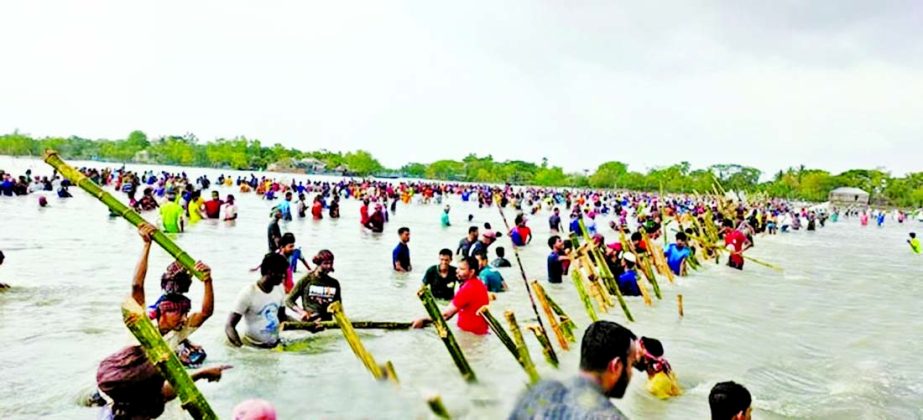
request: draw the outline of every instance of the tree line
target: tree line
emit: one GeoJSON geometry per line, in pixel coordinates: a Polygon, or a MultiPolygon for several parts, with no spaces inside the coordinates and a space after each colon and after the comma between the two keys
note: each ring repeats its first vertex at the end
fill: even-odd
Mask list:
{"type": "Polygon", "coordinates": [[[257,139],[239,137],[202,142],[192,134],[172,135],[151,139],[143,131],[133,131],[124,139],[88,139],[75,136],[35,138],[17,132],[0,136],[0,154],[16,156],[39,156],[49,147],[69,159],[127,162],[144,161],[148,163],[246,170],[262,170],[271,164],[296,159],[315,159],[329,168],[347,168],[350,174],[365,176],[396,172],[406,177],[469,182],[502,183],[556,187],[585,187],[685,193],[710,193],[716,180],[726,189],[783,198],[819,202],[826,201],[829,192],[836,187],[857,187],[869,192],[874,203],[905,207],[923,207],[923,171],[896,178],[883,169],[855,169],[836,174],[820,169],[792,167],[774,173],[770,180],[760,181],[763,173],[756,168],[735,164],[718,164],[695,169],[687,162],[640,171],[630,169],[627,163],[616,161],[602,163],[592,172],[568,173],[558,166],[551,166],[545,157],[539,164],[518,160],[496,161],[491,155],[481,156],[470,154],[461,160],[440,160],[429,163],[408,163],[397,169],[386,168],[369,152],[360,150],[342,153],[325,150],[303,151],[278,144],[264,145],[257,139]]]}

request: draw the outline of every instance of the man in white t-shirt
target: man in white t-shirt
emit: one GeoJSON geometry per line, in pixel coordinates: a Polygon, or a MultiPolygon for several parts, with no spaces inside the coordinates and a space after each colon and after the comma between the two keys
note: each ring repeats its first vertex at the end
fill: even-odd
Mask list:
{"type": "Polygon", "coordinates": [[[226,325],[226,335],[231,344],[239,347],[245,342],[250,345],[265,348],[273,348],[279,344],[279,329],[281,320],[286,320],[283,302],[285,295],[280,285],[285,277],[289,266],[288,260],[279,253],[270,253],[265,256],[260,267],[262,277],[254,284],[247,285],[242,289],[237,298],[226,325]],[[237,324],[243,318],[245,322],[245,333],[242,341],[236,329],[237,324]]]}

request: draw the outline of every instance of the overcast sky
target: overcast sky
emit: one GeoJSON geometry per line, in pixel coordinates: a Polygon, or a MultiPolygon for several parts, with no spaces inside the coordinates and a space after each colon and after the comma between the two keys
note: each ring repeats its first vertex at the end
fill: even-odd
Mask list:
{"type": "Polygon", "coordinates": [[[305,1],[4,1],[0,5],[0,132],[20,131],[34,135],[122,138],[136,128],[154,136],[192,132],[204,140],[241,135],[306,150],[369,150],[387,166],[463,157],[469,152],[539,162],[542,157],[570,171],[595,168],[601,162],[621,159],[637,171],[687,160],[696,167],[732,161],[771,172],[801,164],[835,171],[883,166],[898,175],[923,168],[923,3],[875,1],[687,1],[665,2],[464,1],[456,2],[412,1],[327,2],[305,1]]]}

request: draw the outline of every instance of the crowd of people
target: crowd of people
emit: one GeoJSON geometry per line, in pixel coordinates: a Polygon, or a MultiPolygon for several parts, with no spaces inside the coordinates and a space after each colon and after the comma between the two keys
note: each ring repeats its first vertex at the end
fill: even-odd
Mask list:
{"type": "MultiPolygon", "coordinates": [[[[641,263],[662,256],[673,275],[683,276],[698,265],[697,257],[716,257],[719,252],[727,252],[727,265],[742,271],[745,263],[744,253],[754,246],[755,236],[802,230],[812,231],[842,217],[858,216],[863,227],[872,212],[809,209],[776,198],[751,202],[725,200],[717,196],[663,195],[646,193],[419,182],[393,182],[352,179],[336,181],[302,181],[220,175],[213,184],[273,202],[267,230],[267,252],[254,270],[260,277],[240,290],[223,328],[231,345],[273,349],[281,344],[279,329],[284,320],[308,323],[310,332],[319,332],[331,317],[330,304],[342,301],[342,286],[334,277],[334,254],[321,248],[308,263],[291,232],[283,232],[279,222],[308,217],[319,219],[340,217],[340,200],[361,200],[359,224],[373,233],[382,233],[401,202],[444,205],[439,225],[452,226],[448,198],[511,209],[516,213],[509,231],[496,232],[489,223],[471,225],[455,247],[440,249],[435,263],[422,271],[422,282],[445,306],[441,315],[446,321],[456,316],[459,331],[485,336],[490,329],[478,310],[510,287],[498,268],[511,267],[504,247],[494,245],[505,234],[516,248],[536,246],[529,223],[543,211],[548,212],[546,282],[563,283],[578,252],[570,235],[586,235],[601,251],[603,262],[617,279],[618,292],[625,296],[642,296],[641,263]],[[724,243],[712,248],[703,239],[713,230],[724,243]],[[601,218],[611,219],[607,228],[596,223],[601,218]],[[674,241],[665,244],[671,223],[674,241]],[[300,265],[307,273],[295,280],[300,265]],[[569,214],[569,221],[562,220],[562,209],[569,214]]],[[[622,397],[635,369],[648,375],[650,392],[663,399],[680,393],[660,340],[636,335],[616,322],[597,321],[585,330],[582,341],[579,375],[571,382],[544,381],[528,389],[509,418],[623,418],[621,413],[609,400],[622,397]]],[[[233,193],[222,199],[207,176],[191,179],[184,173],[82,168],[81,172],[96,183],[124,193],[130,206],[141,213],[158,212],[163,232],[181,233],[201,219],[217,219],[232,223],[239,217],[233,193]]],[[[205,349],[191,342],[189,337],[212,316],[215,304],[209,267],[199,262],[194,269],[205,274],[203,302],[195,313],[187,296],[193,275],[178,263],[172,263],[161,275],[162,295],[147,307],[149,316],[185,366],[194,369],[192,379],[219,380],[229,365],[201,368],[207,356],[205,349]]],[[[156,418],[176,393],[144,355],[139,345],[120,350],[99,363],[97,402],[105,404],[107,418],[156,418]]],[[[713,419],[749,419],[751,396],[744,387],[731,381],[716,384],[708,397],[713,419]]],[[[57,190],[59,198],[69,197],[70,183],[57,174],[34,178],[30,171],[16,178],[0,170],[0,196],[21,195],[57,190]]],[[[154,226],[145,224],[138,228],[144,246],[131,284],[131,295],[141,307],[149,303],[143,293],[154,226]]],[[[403,226],[395,230],[399,239],[392,253],[391,271],[415,273],[410,250],[411,228],[403,226]]],[[[271,412],[264,402],[249,402],[241,409],[265,414],[271,412]]],[[[920,253],[920,244],[913,232],[907,241],[915,253],[920,253]]],[[[425,317],[412,322],[419,329],[433,321],[425,317]]],[[[881,227],[885,212],[874,213],[881,227]]],[[[908,217],[901,211],[899,223],[908,217]]],[[[48,203],[40,195],[40,206],[48,203]]]]}

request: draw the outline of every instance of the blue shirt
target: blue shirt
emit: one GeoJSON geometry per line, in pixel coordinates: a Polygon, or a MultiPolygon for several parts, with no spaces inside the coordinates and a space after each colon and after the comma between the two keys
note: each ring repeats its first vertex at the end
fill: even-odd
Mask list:
{"type": "Polygon", "coordinates": [[[498,271],[491,267],[487,266],[482,269],[479,274],[479,278],[486,286],[489,292],[503,292],[503,279],[502,275],[498,271]]]}
{"type": "Polygon", "coordinates": [[[626,296],[640,296],[641,292],[638,285],[637,272],[633,270],[629,270],[618,277],[618,286],[621,293],[626,296]]]}
{"type": "Polygon", "coordinates": [[[396,262],[398,265],[406,271],[409,271],[411,267],[410,258],[410,254],[409,247],[405,243],[401,242],[393,249],[392,255],[392,268],[396,262]]]}
{"type": "Polygon", "coordinates": [[[446,226],[450,226],[449,213],[444,211],[441,217],[441,225],[445,227],[446,226]]]}
{"type": "Polygon", "coordinates": [[[551,283],[562,283],[563,270],[563,266],[559,256],[557,252],[552,251],[547,258],[547,263],[548,281],[551,283]]]}
{"type": "Polygon", "coordinates": [[[674,243],[668,245],[668,247],[664,253],[670,268],[675,274],[680,274],[682,261],[689,257],[691,253],[690,249],[688,247],[684,247],[681,249],[674,243]]]}
{"type": "Polygon", "coordinates": [[[508,420],[551,419],[602,419],[621,420],[626,418],[610,401],[603,393],[599,385],[584,377],[578,377],[573,379],[566,384],[556,380],[544,380],[529,389],[519,400],[508,420]]]}

